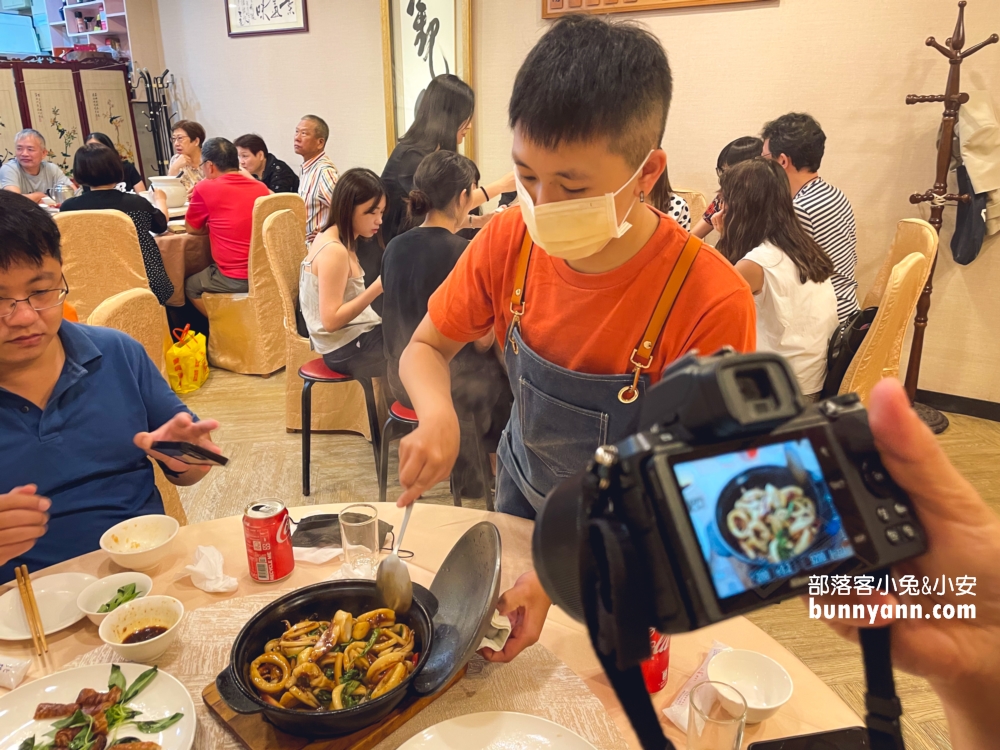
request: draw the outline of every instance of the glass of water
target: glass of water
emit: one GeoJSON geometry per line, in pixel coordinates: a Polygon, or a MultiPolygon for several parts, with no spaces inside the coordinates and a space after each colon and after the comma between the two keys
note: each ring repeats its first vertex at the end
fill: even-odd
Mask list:
{"type": "Polygon", "coordinates": [[[348,566],[355,577],[374,579],[379,557],[378,526],[377,510],[374,506],[366,504],[355,504],[347,507],[340,513],[339,518],[344,556],[344,565],[348,566]]]}
{"type": "Polygon", "coordinates": [[[733,687],[721,682],[705,681],[694,686],[689,695],[689,712],[687,732],[688,750],[740,750],[746,719],[746,703],[742,695],[733,687]]]}

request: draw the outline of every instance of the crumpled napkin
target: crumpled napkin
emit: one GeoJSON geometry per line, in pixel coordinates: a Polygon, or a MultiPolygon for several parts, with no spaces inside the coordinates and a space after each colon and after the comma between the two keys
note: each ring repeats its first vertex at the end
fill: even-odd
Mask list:
{"type": "Polygon", "coordinates": [[[707,667],[712,658],[722,651],[731,650],[730,646],[718,641],[713,641],[712,646],[698,669],[684,684],[670,705],[663,709],[663,714],[682,730],[687,731],[689,715],[689,695],[691,690],[695,685],[708,679],[707,674],[707,667]]]}
{"type": "Polygon", "coordinates": [[[16,688],[24,678],[31,664],[31,660],[24,660],[0,655],[0,687],[10,689],[16,688]]]}
{"type": "Polygon", "coordinates": [[[510,621],[508,617],[500,614],[498,610],[495,610],[489,627],[478,649],[489,648],[495,651],[502,651],[511,634],[512,628],[510,621]]]}
{"type": "Polygon", "coordinates": [[[193,584],[200,589],[212,593],[232,592],[238,588],[238,582],[236,578],[225,575],[223,571],[223,557],[220,551],[213,546],[198,546],[195,552],[194,564],[186,566],[186,570],[190,572],[193,584]]]}
{"type": "Polygon", "coordinates": [[[293,546],[293,555],[296,562],[307,562],[317,564],[322,564],[342,555],[344,551],[340,548],[328,547],[299,547],[293,546]]]}

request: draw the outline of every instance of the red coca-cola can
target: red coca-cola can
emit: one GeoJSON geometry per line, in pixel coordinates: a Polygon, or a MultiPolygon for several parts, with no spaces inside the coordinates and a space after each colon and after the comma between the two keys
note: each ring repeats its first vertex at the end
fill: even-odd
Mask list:
{"type": "Polygon", "coordinates": [[[661,634],[650,628],[650,637],[652,656],[640,664],[647,691],[651,694],[661,691],[666,685],[668,680],[670,636],[661,634]]]}
{"type": "Polygon", "coordinates": [[[282,580],[291,574],[295,565],[291,540],[289,514],[284,504],[276,499],[263,499],[250,503],[245,509],[243,521],[246,548],[250,575],[257,582],[273,582],[282,580]]]}

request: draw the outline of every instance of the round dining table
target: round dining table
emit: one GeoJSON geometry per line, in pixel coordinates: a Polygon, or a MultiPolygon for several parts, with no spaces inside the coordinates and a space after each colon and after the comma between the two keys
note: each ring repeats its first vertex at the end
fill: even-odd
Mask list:
{"type": "MultiPolygon", "coordinates": [[[[736,617],[691,633],[671,637],[668,682],[664,689],[652,697],[663,729],[679,748],[686,747],[684,733],[662,714],[691,675],[696,672],[715,641],[736,649],[752,649],[778,661],[790,675],[794,686],[792,698],[771,718],[746,728],[743,748],[754,742],[864,724],[855,713],[805,665],[764,632],[744,618],[736,617]]],[[[240,515],[182,527],[172,542],[170,553],[150,574],[154,592],[179,598],[188,613],[234,598],[273,593],[275,598],[286,591],[328,579],[340,566],[340,557],[320,565],[299,561],[291,575],[280,583],[260,584],[249,576],[240,515]],[[185,566],[192,563],[197,546],[214,546],[222,552],[226,574],[237,578],[238,588],[230,593],[207,593],[194,586],[185,566]]],[[[415,508],[402,546],[414,554],[406,561],[414,582],[428,587],[453,546],[466,531],[479,522],[489,521],[498,528],[502,543],[502,591],[507,589],[524,573],[532,569],[531,546],[533,523],[510,515],[421,503],[415,508]]],[[[555,607],[551,609],[539,642],[575,673],[600,701],[631,748],[641,747],[592,649],[586,628],[555,607]]],[[[96,627],[86,619],[48,637],[49,652],[37,658],[30,641],[0,641],[0,654],[33,661],[26,682],[60,670],[75,659],[102,646],[96,627]]],[[[52,573],[81,572],[101,577],[123,571],[102,551],[96,551],[31,574],[34,580],[52,573]]],[[[293,521],[321,513],[336,513],[346,505],[314,505],[289,508],[293,521]]],[[[397,529],[402,519],[402,510],[388,503],[377,505],[379,517],[397,529]]],[[[191,695],[197,705],[202,696],[191,695]]]]}
{"type": "Polygon", "coordinates": [[[212,261],[210,241],[208,235],[196,235],[183,232],[168,232],[154,237],[163,261],[164,268],[174,288],[174,293],[166,304],[170,306],[184,306],[185,300],[184,283],[187,277],[195,274],[208,267],[212,261]]]}

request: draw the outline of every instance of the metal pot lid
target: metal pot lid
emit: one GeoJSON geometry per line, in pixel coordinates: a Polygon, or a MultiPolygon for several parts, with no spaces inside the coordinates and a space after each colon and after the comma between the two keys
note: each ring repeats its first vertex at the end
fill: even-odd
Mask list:
{"type": "Polygon", "coordinates": [[[432,694],[450,682],[473,656],[489,628],[500,595],[501,543],[499,532],[495,525],[489,522],[480,522],[468,530],[455,545],[443,563],[430,587],[439,604],[437,614],[433,617],[434,629],[433,643],[423,667],[414,680],[414,689],[421,694],[432,694]]]}

